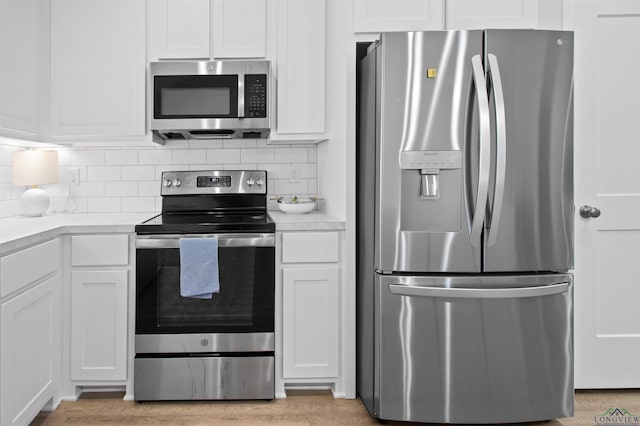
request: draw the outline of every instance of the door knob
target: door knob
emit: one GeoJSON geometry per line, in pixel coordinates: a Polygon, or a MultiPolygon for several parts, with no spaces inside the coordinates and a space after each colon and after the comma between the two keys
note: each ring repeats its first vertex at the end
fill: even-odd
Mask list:
{"type": "Polygon", "coordinates": [[[579,210],[580,216],[584,218],[596,218],[600,216],[601,212],[598,208],[586,205],[583,205],[579,210]]]}

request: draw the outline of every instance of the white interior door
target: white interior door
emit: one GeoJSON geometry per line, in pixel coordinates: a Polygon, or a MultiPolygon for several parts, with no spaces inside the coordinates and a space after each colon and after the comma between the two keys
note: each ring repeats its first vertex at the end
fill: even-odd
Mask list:
{"type": "Polygon", "coordinates": [[[640,387],[640,273],[640,42],[640,2],[636,0],[567,0],[565,4],[565,28],[575,31],[575,202],[576,209],[575,298],[575,388],[607,388],[640,387]],[[579,211],[582,206],[596,207],[602,212],[599,217],[582,218],[579,211]]]}

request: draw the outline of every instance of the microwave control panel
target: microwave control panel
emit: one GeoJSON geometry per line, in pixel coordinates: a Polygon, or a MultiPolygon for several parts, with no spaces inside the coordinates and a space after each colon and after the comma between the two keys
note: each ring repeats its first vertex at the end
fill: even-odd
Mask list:
{"type": "Polygon", "coordinates": [[[267,117],[267,74],[246,74],[244,78],[245,82],[245,87],[244,98],[245,103],[244,108],[246,118],[263,118],[267,117]]]}

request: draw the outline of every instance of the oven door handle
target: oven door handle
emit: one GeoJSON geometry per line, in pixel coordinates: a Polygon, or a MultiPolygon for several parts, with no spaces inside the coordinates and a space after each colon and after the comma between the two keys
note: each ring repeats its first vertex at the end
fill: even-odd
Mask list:
{"type": "Polygon", "coordinates": [[[259,234],[254,233],[252,234],[199,234],[177,235],[136,235],[136,249],[143,249],[179,248],[179,242],[181,238],[206,238],[217,237],[219,247],[275,247],[275,234],[271,233],[259,234]]]}

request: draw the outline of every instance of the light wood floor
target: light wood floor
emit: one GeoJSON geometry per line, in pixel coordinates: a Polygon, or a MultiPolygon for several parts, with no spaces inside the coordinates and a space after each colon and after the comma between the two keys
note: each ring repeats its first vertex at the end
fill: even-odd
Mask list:
{"type": "MultiPolygon", "coordinates": [[[[288,398],[271,401],[247,402],[165,402],[139,403],[122,400],[123,393],[86,393],[76,402],[64,402],[52,413],[41,412],[31,425],[34,425],[242,425],[376,425],[376,421],[368,416],[367,411],[359,400],[334,399],[329,391],[288,391],[288,398]]],[[[633,414],[640,414],[640,390],[623,390],[621,391],[577,391],[575,401],[575,414],[573,418],[556,420],[542,423],[530,423],[526,425],[594,425],[594,416],[602,414],[609,408],[625,408],[633,414]]],[[[406,426],[411,423],[399,423],[406,426]]]]}

